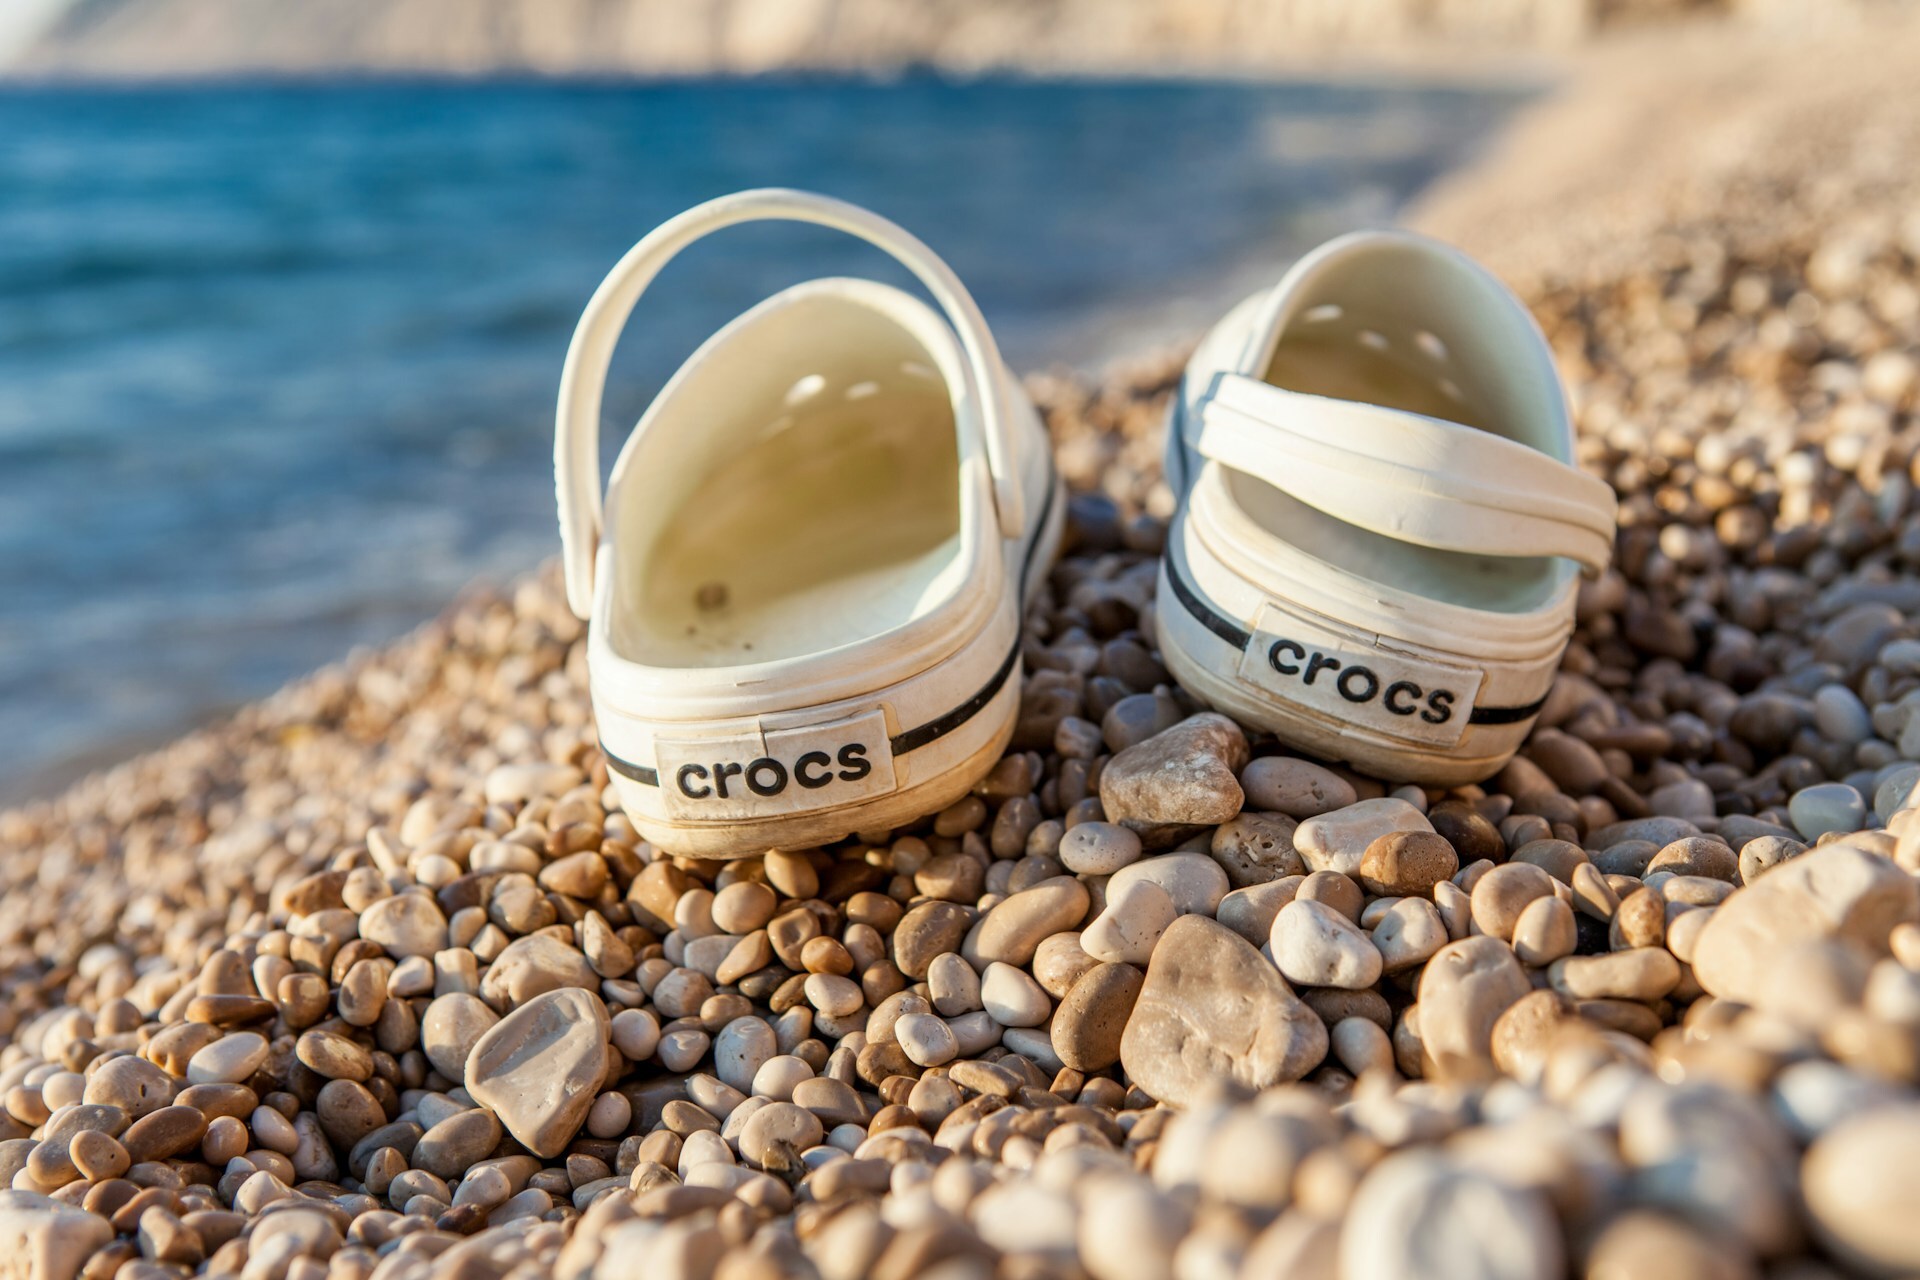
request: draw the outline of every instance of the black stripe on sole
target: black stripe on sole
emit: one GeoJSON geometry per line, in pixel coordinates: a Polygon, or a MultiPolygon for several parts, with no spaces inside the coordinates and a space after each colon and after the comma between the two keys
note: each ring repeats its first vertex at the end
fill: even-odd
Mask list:
{"type": "Polygon", "coordinates": [[[958,730],[994,700],[1002,690],[1010,677],[1020,656],[1021,643],[1017,640],[990,681],[965,702],[938,718],[890,738],[890,747],[896,757],[910,753],[958,730]]]}
{"type": "MultiPolygon", "coordinates": [[[[1252,633],[1240,624],[1217,612],[1201,598],[1179,570],[1170,550],[1164,560],[1168,580],[1174,595],[1191,616],[1209,631],[1236,649],[1243,652],[1252,641],[1252,633]]],[[[1523,722],[1538,715],[1548,698],[1544,695],[1532,703],[1516,707],[1475,706],[1469,717],[1469,724],[1505,725],[1523,722]]]]}
{"type": "Polygon", "coordinates": [[[1530,719],[1540,713],[1548,698],[1544,695],[1531,704],[1517,707],[1475,707],[1469,718],[1469,724],[1503,725],[1517,723],[1530,719]]]}
{"type": "Polygon", "coordinates": [[[646,786],[659,787],[659,777],[656,769],[631,763],[615,755],[601,742],[600,747],[607,760],[609,769],[614,772],[646,786]]]}
{"type": "MultiPolygon", "coordinates": [[[[1011,677],[1020,657],[1023,636],[1018,636],[994,676],[967,700],[936,719],[891,737],[889,746],[896,757],[910,753],[960,729],[995,699],[1011,677]]],[[[1057,473],[1049,454],[1043,504],[1021,568],[1019,587],[1023,616],[1028,582],[1057,498],[1057,473]]],[[[658,787],[660,783],[657,770],[623,760],[610,751],[602,741],[601,748],[612,771],[647,786],[658,787]]]]}
{"type": "Polygon", "coordinates": [[[1191,615],[1208,630],[1237,650],[1244,651],[1252,641],[1252,632],[1216,611],[1201,598],[1181,573],[1170,550],[1164,560],[1168,580],[1175,596],[1191,615]]]}

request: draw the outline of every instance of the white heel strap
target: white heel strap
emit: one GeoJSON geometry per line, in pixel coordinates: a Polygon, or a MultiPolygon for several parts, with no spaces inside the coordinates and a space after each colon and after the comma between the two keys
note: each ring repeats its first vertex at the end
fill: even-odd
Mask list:
{"type": "Polygon", "coordinates": [[[1526,445],[1471,427],[1381,406],[1293,392],[1244,375],[1222,374],[1202,398],[1198,451],[1204,456],[1264,481],[1308,505],[1354,525],[1417,545],[1472,554],[1567,557],[1596,576],[1611,559],[1617,502],[1608,484],[1526,445]]]}
{"type": "Polygon", "coordinates": [[[965,386],[958,388],[960,421],[981,423],[1002,536],[1019,538],[1024,532],[1023,500],[1012,443],[1013,419],[1003,401],[1004,365],[978,306],[950,268],[922,242],[892,222],[849,203],[816,194],[784,189],[759,189],[722,197],[686,211],[653,230],[618,262],[591,298],[576,328],[564,365],[556,413],[555,469],[567,594],[572,611],[586,619],[592,607],[595,556],[602,520],[599,456],[599,421],[605,377],[616,343],[636,302],[661,269],[687,245],[721,228],[764,219],[795,221],[837,229],[876,245],[917,276],[954,326],[966,357],[965,386]]]}

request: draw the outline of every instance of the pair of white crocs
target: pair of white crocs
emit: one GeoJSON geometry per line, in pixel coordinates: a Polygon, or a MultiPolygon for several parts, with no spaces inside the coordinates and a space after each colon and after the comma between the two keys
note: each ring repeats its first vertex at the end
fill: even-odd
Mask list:
{"type": "MultiPolygon", "coordinates": [[[[725,858],[893,830],[961,799],[1001,756],[1018,716],[1022,611],[1059,550],[1065,507],[1045,430],[961,282],[922,242],[879,216],[819,195],[764,189],[710,201],[662,225],[622,258],[586,307],[567,356],[557,412],[556,471],[569,604],[589,623],[589,682],[601,740],[625,812],[645,838],[678,855],[725,858]],[[598,427],[607,363],[635,302],[665,263],[692,241],[723,227],[767,218],[822,224],[870,241],[908,267],[945,315],[890,285],[834,277],[784,289],[719,330],[667,383],[624,445],[601,502],[598,427]]],[[[1577,573],[1604,569],[1613,542],[1614,496],[1572,464],[1572,430],[1550,355],[1526,311],[1495,279],[1455,251],[1405,233],[1362,233],[1331,242],[1225,318],[1195,353],[1171,417],[1167,473],[1181,499],[1165,556],[1155,630],[1166,666],[1198,698],[1298,748],[1390,779],[1452,784],[1487,777],[1513,754],[1545,698],[1570,631],[1577,573]]]]}

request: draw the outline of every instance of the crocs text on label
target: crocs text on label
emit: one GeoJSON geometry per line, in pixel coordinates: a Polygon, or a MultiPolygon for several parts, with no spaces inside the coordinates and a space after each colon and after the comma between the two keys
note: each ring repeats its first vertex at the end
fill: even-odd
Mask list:
{"type": "Polygon", "coordinates": [[[877,711],[830,724],[737,737],[683,740],[655,739],[661,796],[671,815],[693,818],[756,817],[854,802],[891,791],[895,785],[894,763],[883,713],[877,711]]]}
{"type": "Polygon", "coordinates": [[[1362,724],[1373,731],[1417,742],[1446,746],[1458,741],[1468,723],[1484,676],[1480,670],[1383,649],[1379,636],[1352,632],[1270,603],[1263,607],[1239,666],[1240,678],[1278,697],[1341,722],[1362,724]]]}

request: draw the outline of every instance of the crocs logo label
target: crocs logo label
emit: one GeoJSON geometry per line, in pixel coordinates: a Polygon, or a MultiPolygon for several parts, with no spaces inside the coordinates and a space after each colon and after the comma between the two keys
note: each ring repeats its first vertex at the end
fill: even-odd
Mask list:
{"type": "Polygon", "coordinates": [[[755,818],[840,805],[890,791],[895,785],[891,751],[882,712],[876,711],[843,721],[755,735],[706,739],[656,739],[655,748],[663,800],[670,815],[685,818],[755,818]]]}
{"type": "Polygon", "coordinates": [[[1449,746],[1458,741],[1466,727],[1485,674],[1478,669],[1380,648],[1377,635],[1352,630],[1269,602],[1263,607],[1251,640],[1240,660],[1238,678],[1320,717],[1385,736],[1436,746],[1449,746]]]}

